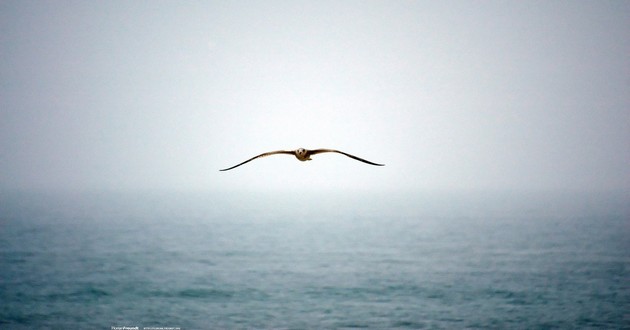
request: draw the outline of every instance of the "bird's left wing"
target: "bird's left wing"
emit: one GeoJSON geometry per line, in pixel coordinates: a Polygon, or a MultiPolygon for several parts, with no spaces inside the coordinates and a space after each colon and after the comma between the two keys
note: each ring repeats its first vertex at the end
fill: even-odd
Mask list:
{"type": "Polygon", "coordinates": [[[369,161],[358,157],[338,150],[332,149],[317,149],[309,151],[312,156],[313,155],[321,153],[332,152],[341,154],[351,158],[371,165],[380,166],[384,166],[384,164],[380,164],[369,161]]]}

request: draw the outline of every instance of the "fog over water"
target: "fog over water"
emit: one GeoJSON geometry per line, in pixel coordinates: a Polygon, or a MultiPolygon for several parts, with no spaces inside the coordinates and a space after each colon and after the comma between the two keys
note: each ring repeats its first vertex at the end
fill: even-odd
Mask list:
{"type": "Polygon", "coordinates": [[[529,2],[399,1],[145,2],[75,2],[3,1],[0,5],[0,169],[0,190],[161,190],[266,193],[353,191],[406,193],[443,191],[628,191],[630,187],[630,37],[630,3],[615,1],[529,2]],[[218,172],[264,151],[299,148],[336,148],[387,166],[375,168],[336,154],[321,154],[304,164],[285,154],[264,158],[227,172],[218,172]]]}

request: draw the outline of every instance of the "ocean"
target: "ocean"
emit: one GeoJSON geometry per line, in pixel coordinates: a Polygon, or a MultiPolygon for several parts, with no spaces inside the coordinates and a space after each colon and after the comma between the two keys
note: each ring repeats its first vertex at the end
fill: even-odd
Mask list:
{"type": "Polygon", "coordinates": [[[409,329],[630,329],[630,222],[626,195],[618,196],[616,203],[566,202],[540,197],[534,201],[512,201],[523,197],[502,195],[468,199],[467,194],[430,200],[420,195],[393,200],[379,195],[373,198],[290,195],[292,197],[250,193],[47,193],[7,192],[0,194],[0,329],[346,329],[350,328],[409,329]]]}

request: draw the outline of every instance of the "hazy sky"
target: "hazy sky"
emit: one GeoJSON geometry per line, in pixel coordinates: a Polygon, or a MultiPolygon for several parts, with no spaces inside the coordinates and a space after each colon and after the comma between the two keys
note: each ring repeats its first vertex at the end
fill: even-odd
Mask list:
{"type": "Polygon", "coordinates": [[[0,1],[0,188],[179,189],[282,191],[299,189],[431,190],[470,189],[630,189],[630,1],[140,1],[19,1],[0,1]],[[306,164],[284,155],[264,158],[228,172],[217,171],[265,151],[299,148],[336,148],[387,166],[373,167],[336,154],[321,154],[306,164]]]}

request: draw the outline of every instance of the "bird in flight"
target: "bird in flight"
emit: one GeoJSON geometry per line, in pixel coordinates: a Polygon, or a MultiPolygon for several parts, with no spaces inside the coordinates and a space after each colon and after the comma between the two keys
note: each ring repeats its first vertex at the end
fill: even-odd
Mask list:
{"type": "Polygon", "coordinates": [[[245,161],[234,166],[224,169],[219,170],[224,171],[230,170],[247,163],[255,159],[277,154],[283,154],[294,155],[298,160],[303,161],[307,161],[311,160],[310,156],[317,154],[323,153],[330,152],[338,153],[359,161],[372,165],[379,166],[384,166],[384,164],[377,164],[344,152],[338,150],[330,149],[317,149],[311,150],[301,148],[291,151],[281,150],[263,153],[245,161]]]}

